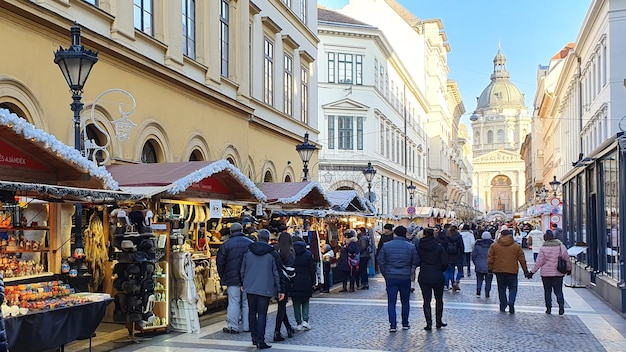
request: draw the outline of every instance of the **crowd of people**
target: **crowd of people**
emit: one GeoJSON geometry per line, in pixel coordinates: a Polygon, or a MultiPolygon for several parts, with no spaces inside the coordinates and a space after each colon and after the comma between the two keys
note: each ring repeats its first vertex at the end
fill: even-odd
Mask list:
{"type": "Polygon", "coordinates": [[[265,339],[268,307],[272,299],[277,300],[277,311],[272,341],[277,342],[293,337],[296,331],[309,330],[309,301],[316,289],[328,294],[334,282],[333,269],[341,275],[342,287],[337,292],[353,292],[357,289],[369,290],[368,265],[374,259],[385,281],[390,332],[397,332],[396,304],[399,294],[401,305],[401,326],[403,330],[409,330],[410,296],[418,283],[423,299],[423,312],[426,323],[425,330],[431,331],[433,327],[431,300],[435,299],[435,327],[439,329],[448,326],[443,320],[445,290],[461,291],[460,278],[472,278],[472,265],[476,280],[476,296],[490,297],[492,282],[496,276],[500,311],[514,314],[520,266],[526,278],[530,279],[539,271],[542,279],[547,315],[552,312],[552,292],[556,297],[559,315],[564,315],[563,276],[571,273],[571,265],[562,233],[558,227],[543,232],[538,228],[524,230],[524,244],[515,237],[516,230],[508,224],[467,224],[460,227],[448,224],[429,227],[384,225],[375,247],[375,235],[364,228],[343,230],[343,240],[337,249],[326,243],[320,249],[324,282],[317,287],[317,266],[306,242],[298,233],[289,233],[285,225],[272,234],[266,229],[259,230],[254,241],[245,235],[240,223],[231,225],[229,239],[221,246],[217,254],[217,267],[223,285],[227,287],[228,301],[226,325],[222,332],[232,334],[250,332],[253,345],[260,349],[270,348],[265,339]],[[523,250],[524,245],[533,250],[535,265],[529,270],[523,250]],[[291,296],[295,323],[290,322],[287,312],[287,303],[291,296]]]}

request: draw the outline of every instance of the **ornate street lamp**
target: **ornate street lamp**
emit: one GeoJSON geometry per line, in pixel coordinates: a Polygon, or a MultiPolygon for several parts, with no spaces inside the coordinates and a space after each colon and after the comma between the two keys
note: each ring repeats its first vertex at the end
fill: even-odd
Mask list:
{"type": "Polygon", "coordinates": [[[410,199],[410,205],[413,206],[414,195],[416,190],[416,186],[414,185],[412,180],[411,179],[410,185],[407,186],[407,189],[409,193],[410,199]]]}
{"type": "Polygon", "coordinates": [[[312,156],[316,149],[318,148],[314,145],[309,142],[309,135],[307,131],[304,136],[304,140],[302,144],[296,145],[296,149],[304,165],[303,170],[303,181],[308,181],[308,164],[312,156]]]}
{"type": "MultiPolygon", "coordinates": [[[[74,114],[73,118],[74,128],[74,149],[81,151],[80,120],[80,113],[85,105],[81,102],[83,89],[87,79],[93,66],[98,60],[98,51],[86,50],[80,43],[81,28],[76,23],[71,28],[70,32],[71,40],[71,45],[68,49],[59,48],[55,53],[54,63],[58,65],[72,93],[73,102],[69,105],[74,114]]],[[[76,203],[75,208],[75,226],[76,230],[75,241],[75,248],[84,248],[82,229],[82,208],[80,203],[76,203]]]]}
{"type": "Polygon", "coordinates": [[[368,162],[367,168],[364,170],[362,172],[365,178],[368,183],[368,199],[371,203],[372,202],[371,195],[371,185],[376,173],[376,171],[372,165],[371,162],[368,162]]]}
{"type": "Polygon", "coordinates": [[[561,185],[561,182],[558,181],[556,177],[557,176],[553,176],[553,181],[549,182],[549,184],[553,192],[554,197],[558,196],[557,195],[557,193],[561,185]]]}

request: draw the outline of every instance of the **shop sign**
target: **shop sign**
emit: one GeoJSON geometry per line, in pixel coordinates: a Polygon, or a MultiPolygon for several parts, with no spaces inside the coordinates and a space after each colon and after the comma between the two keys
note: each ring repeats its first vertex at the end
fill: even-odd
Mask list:
{"type": "Polygon", "coordinates": [[[210,218],[222,218],[222,204],[221,200],[210,200],[209,204],[210,210],[210,218]]]}
{"type": "Polygon", "coordinates": [[[0,166],[3,166],[29,169],[46,171],[47,169],[44,165],[34,160],[29,156],[25,154],[21,151],[3,141],[0,140],[0,166]]]}
{"type": "Polygon", "coordinates": [[[198,182],[192,183],[189,188],[191,190],[204,191],[212,193],[225,194],[229,194],[229,190],[221,183],[217,179],[213,177],[208,177],[198,182]]]}

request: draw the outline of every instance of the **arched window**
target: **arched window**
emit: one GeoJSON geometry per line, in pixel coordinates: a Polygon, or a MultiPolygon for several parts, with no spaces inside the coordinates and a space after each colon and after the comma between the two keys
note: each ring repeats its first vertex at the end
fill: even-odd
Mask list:
{"type": "Polygon", "coordinates": [[[263,182],[273,182],[273,176],[270,170],[267,170],[264,175],[264,179],[263,182]]]}
{"type": "MultiPolygon", "coordinates": [[[[89,124],[86,128],[87,138],[94,141],[96,145],[101,146],[105,144],[106,137],[102,133],[101,131],[96,128],[93,124],[89,124]]],[[[102,163],[104,160],[104,156],[101,151],[95,154],[95,159],[98,164],[102,163]]],[[[90,155],[87,156],[91,161],[93,150],[90,150],[90,155]]]]}
{"type": "Polygon", "coordinates": [[[500,143],[504,143],[504,138],[505,136],[504,131],[503,129],[499,129],[497,132],[497,142],[500,143]]]}
{"type": "Polygon", "coordinates": [[[189,161],[203,161],[203,157],[201,152],[199,150],[195,149],[191,154],[189,158],[189,161]]]}
{"type": "Polygon", "coordinates": [[[153,140],[149,140],[143,146],[141,159],[142,163],[158,163],[157,148],[155,147],[155,143],[153,140]]]}
{"type": "Polygon", "coordinates": [[[231,164],[236,166],[235,163],[234,159],[231,157],[227,157],[226,160],[231,164]]]}
{"type": "Polygon", "coordinates": [[[493,131],[489,130],[487,133],[487,143],[491,144],[492,142],[493,144],[493,131]]]}
{"type": "Polygon", "coordinates": [[[286,175],[284,181],[285,182],[292,182],[290,175],[286,175]]]}

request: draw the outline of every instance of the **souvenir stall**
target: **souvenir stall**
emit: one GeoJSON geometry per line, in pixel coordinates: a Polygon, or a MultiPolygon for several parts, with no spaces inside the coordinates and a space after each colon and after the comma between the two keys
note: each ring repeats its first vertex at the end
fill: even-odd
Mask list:
{"type": "MultiPolygon", "coordinates": [[[[115,191],[118,185],[104,167],[98,167],[81,155],[79,151],[65,145],[43,130],[37,129],[25,120],[0,108],[0,270],[5,278],[5,300],[1,308],[4,315],[9,351],[37,351],[59,348],[74,340],[90,338],[103,318],[106,308],[111,302],[110,295],[86,292],[80,293],[73,287],[71,277],[79,277],[79,272],[88,278],[93,276],[85,263],[84,267],[77,262],[74,268],[62,264],[62,259],[70,257],[72,241],[72,225],[73,203],[92,203],[96,204],[128,198],[129,194],[115,191]],[[68,275],[62,275],[67,267],[68,275]]],[[[85,256],[83,251],[76,251],[76,259],[94,260],[85,256]]]]}
{"type": "MultiPolygon", "coordinates": [[[[159,270],[158,279],[155,283],[155,323],[145,326],[142,330],[151,330],[163,328],[187,332],[199,332],[199,315],[224,308],[227,302],[226,290],[221,286],[216,265],[216,255],[220,246],[228,238],[230,224],[247,216],[265,200],[264,194],[234,166],[225,160],[150,164],[114,164],[107,167],[123,191],[143,195],[144,211],[152,211],[152,231],[156,237],[156,256],[155,272],[159,270]]],[[[133,209],[133,205],[121,204],[116,217],[133,209]]],[[[114,275],[115,262],[110,262],[109,275],[114,275]]],[[[114,294],[115,286],[106,291],[114,294]]],[[[120,227],[120,221],[116,221],[115,228],[120,227]]]]}
{"type": "MultiPolygon", "coordinates": [[[[336,256],[340,253],[341,245],[343,242],[343,234],[345,230],[350,229],[365,228],[372,239],[376,242],[378,239],[374,230],[376,226],[375,208],[370,202],[359,195],[359,193],[353,190],[337,190],[326,193],[330,203],[330,208],[327,212],[324,220],[328,235],[325,239],[326,243],[330,244],[336,256]]],[[[336,267],[332,269],[333,283],[340,281],[342,276],[336,267]]],[[[373,260],[369,260],[368,271],[372,276],[375,271],[375,265],[373,260]]]]}
{"type": "Polygon", "coordinates": [[[307,242],[316,262],[318,266],[318,282],[323,283],[321,254],[320,247],[322,243],[322,238],[326,238],[326,232],[322,220],[325,214],[320,210],[328,209],[330,205],[325,195],[323,188],[316,182],[280,182],[276,183],[260,183],[258,186],[265,195],[267,199],[266,210],[271,212],[270,218],[275,222],[280,222],[285,223],[292,232],[298,231],[302,234],[302,238],[307,242]]]}

